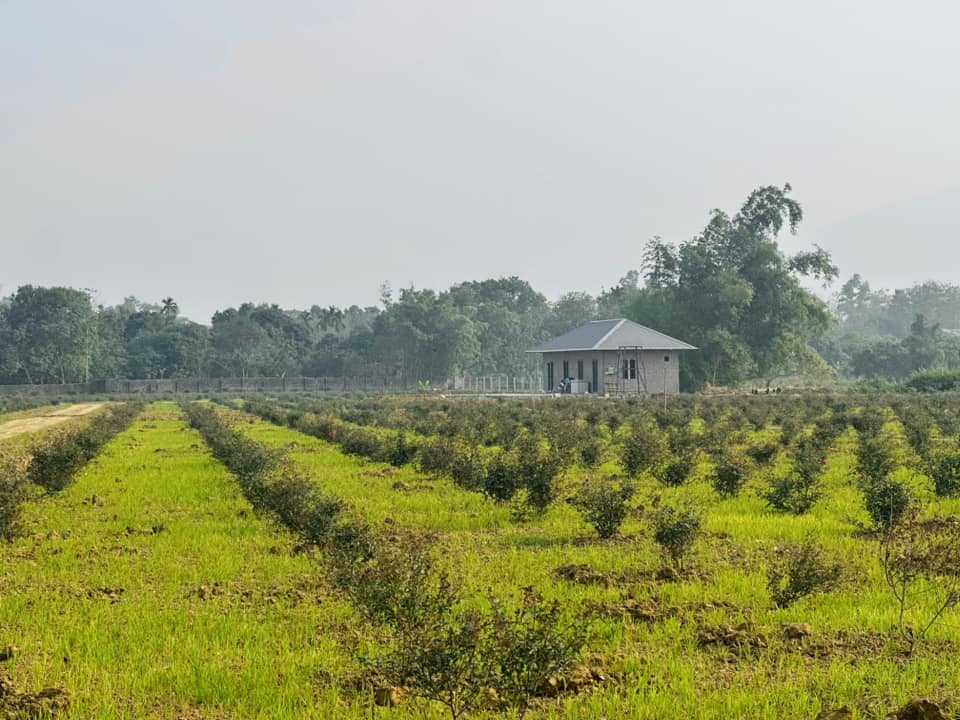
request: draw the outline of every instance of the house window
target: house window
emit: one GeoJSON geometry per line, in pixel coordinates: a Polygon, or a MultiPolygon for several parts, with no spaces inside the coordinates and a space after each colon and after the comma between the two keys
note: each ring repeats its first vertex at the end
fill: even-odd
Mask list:
{"type": "Polygon", "coordinates": [[[629,379],[637,379],[637,370],[636,359],[629,359],[629,379]]]}
{"type": "Polygon", "coordinates": [[[570,377],[569,368],[569,361],[564,360],[563,363],[563,378],[566,379],[566,378],[570,377]]]}
{"type": "Polygon", "coordinates": [[[670,356],[668,355],[666,356],[664,356],[664,362],[670,362],[670,356]]]}
{"type": "Polygon", "coordinates": [[[584,364],[583,360],[577,360],[577,380],[584,380],[584,364]]]}
{"type": "Polygon", "coordinates": [[[555,389],[554,380],[554,363],[551,361],[546,363],[547,371],[547,391],[551,392],[555,389]]]}
{"type": "Polygon", "coordinates": [[[622,368],[622,375],[623,379],[628,379],[629,375],[628,368],[628,363],[624,362],[622,368]]]}

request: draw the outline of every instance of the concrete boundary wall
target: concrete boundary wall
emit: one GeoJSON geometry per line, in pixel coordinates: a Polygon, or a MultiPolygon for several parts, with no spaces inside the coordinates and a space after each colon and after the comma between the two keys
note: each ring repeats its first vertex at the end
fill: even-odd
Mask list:
{"type": "MultiPolygon", "coordinates": [[[[157,394],[194,393],[198,394],[262,392],[278,393],[291,392],[319,393],[324,392],[350,392],[391,393],[418,390],[417,381],[406,382],[398,377],[345,376],[341,377],[262,377],[180,378],[141,380],[118,379],[74,384],[46,384],[0,385],[0,396],[36,396],[157,394]]],[[[537,379],[494,376],[481,378],[463,377],[453,379],[444,387],[434,385],[435,389],[476,393],[505,392],[539,392],[541,383],[537,379]]]]}

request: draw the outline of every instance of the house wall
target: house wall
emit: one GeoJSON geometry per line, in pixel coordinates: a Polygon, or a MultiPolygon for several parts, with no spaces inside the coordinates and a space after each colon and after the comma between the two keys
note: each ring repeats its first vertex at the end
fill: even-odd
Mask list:
{"type": "MultiPolygon", "coordinates": [[[[674,394],[679,392],[679,375],[680,353],[676,351],[663,351],[645,350],[640,352],[636,378],[624,379],[619,365],[620,355],[617,351],[582,351],[543,353],[545,391],[554,392],[564,376],[563,369],[564,360],[569,363],[569,375],[575,379],[579,379],[577,361],[582,359],[584,368],[583,378],[592,384],[592,362],[595,358],[598,362],[599,389],[591,387],[591,392],[603,395],[608,392],[612,394],[643,395],[674,394]],[[550,388],[547,367],[548,362],[554,363],[553,384],[550,388]]],[[[624,363],[637,357],[633,352],[624,351],[624,363]]]]}
{"type": "MultiPolygon", "coordinates": [[[[592,363],[594,359],[598,360],[598,373],[599,385],[604,385],[602,353],[598,352],[584,351],[583,352],[543,353],[543,367],[545,387],[546,392],[555,392],[560,382],[564,376],[563,365],[565,361],[569,364],[569,375],[574,379],[584,379],[592,384],[592,363]],[[553,384],[550,388],[547,365],[550,361],[554,363],[553,384]],[[578,361],[583,361],[583,378],[578,377],[578,361]]],[[[597,390],[591,386],[591,393],[597,390]]]]}

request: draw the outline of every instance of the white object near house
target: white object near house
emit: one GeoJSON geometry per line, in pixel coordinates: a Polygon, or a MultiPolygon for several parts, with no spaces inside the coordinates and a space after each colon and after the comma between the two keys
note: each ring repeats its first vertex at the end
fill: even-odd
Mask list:
{"type": "Polygon", "coordinates": [[[526,352],[543,354],[545,392],[556,392],[569,380],[569,393],[588,393],[602,395],[653,395],[679,393],[679,360],[681,352],[698,349],[687,343],[626,319],[610,319],[590,322],[526,352]]]}

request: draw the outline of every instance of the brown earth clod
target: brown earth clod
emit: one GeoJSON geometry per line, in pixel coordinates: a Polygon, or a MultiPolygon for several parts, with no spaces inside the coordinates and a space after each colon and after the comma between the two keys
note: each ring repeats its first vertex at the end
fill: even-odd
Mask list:
{"type": "Polygon", "coordinates": [[[592,667],[580,664],[561,676],[552,676],[538,688],[537,695],[541,697],[556,697],[562,694],[569,693],[575,694],[616,680],[614,675],[600,667],[592,667]]]}
{"type": "Polygon", "coordinates": [[[19,692],[11,678],[4,674],[0,674],[0,716],[7,720],[36,720],[57,717],[67,712],[69,708],[69,694],[61,688],[45,688],[36,693],[19,692]]]}
{"type": "Polygon", "coordinates": [[[641,622],[653,623],[678,614],[678,608],[663,608],[656,601],[649,599],[626,598],[620,601],[611,602],[587,601],[584,605],[584,613],[590,615],[597,615],[614,618],[623,618],[641,622]]]}
{"type": "Polygon", "coordinates": [[[749,624],[742,623],[736,626],[732,625],[720,625],[701,628],[698,637],[700,647],[718,646],[728,649],[765,649],[768,645],[767,638],[762,634],[755,631],[749,624]]]}
{"type": "Polygon", "coordinates": [[[912,700],[898,711],[887,716],[887,720],[950,720],[950,717],[943,711],[939,705],[925,698],[912,700]]]}
{"type": "Polygon", "coordinates": [[[86,593],[86,597],[90,599],[99,599],[108,600],[112,604],[119,602],[125,591],[124,588],[118,588],[100,587],[89,589],[86,593]]]}
{"type": "Polygon", "coordinates": [[[786,640],[799,641],[812,635],[813,631],[811,625],[807,623],[788,623],[783,626],[783,634],[786,640]]]}
{"type": "Polygon", "coordinates": [[[566,564],[553,569],[552,574],[555,579],[583,585],[599,585],[607,587],[615,583],[615,578],[586,564],[566,564]]]}
{"type": "Polygon", "coordinates": [[[851,710],[848,707],[844,706],[836,709],[825,709],[818,714],[816,720],[852,720],[853,714],[851,710]]]}
{"type": "Polygon", "coordinates": [[[377,688],[374,693],[374,703],[380,707],[393,707],[401,703],[403,699],[403,692],[398,688],[386,686],[377,688]]]}

